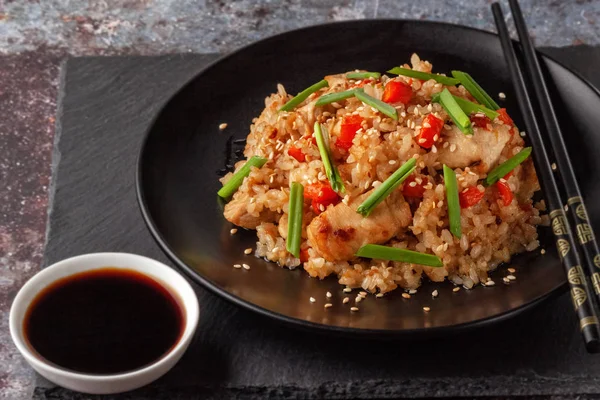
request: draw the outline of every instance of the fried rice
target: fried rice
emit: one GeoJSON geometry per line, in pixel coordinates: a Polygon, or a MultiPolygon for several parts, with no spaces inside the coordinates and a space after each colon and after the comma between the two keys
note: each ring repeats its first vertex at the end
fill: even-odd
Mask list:
{"type": "MultiPolygon", "coordinates": [[[[495,186],[485,187],[483,183],[489,171],[522,150],[524,140],[504,110],[498,118],[490,120],[479,114],[472,115],[474,135],[466,135],[461,132],[441,105],[432,101],[432,96],[446,88],[454,95],[475,102],[474,97],[462,86],[445,86],[432,79],[425,81],[404,76],[371,78],[362,80],[347,79],[345,73],[325,77],[329,85],[314,93],[291,111],[278,111],[291,97],[280,83],[277,91],[265,99],[265,110],[252,121],[244,153],[245,157],[260,156],[269,160],[260,168],[253,168],[224,209],[225,218],[237,226],[256,230],[258,239],[255,254],[289,269],[301,267],[312,277],[322,279],[333,274],[341,285],[385,294],[397,288],[417,289],[425,278],[439,283],[446,279],[468,288],[488,282],[488,276],[499,264],[509,262],[512,255],[539,248],[536,226],[547,222],[543,201],[534,204],[533,197],[539,186],[532,161],[527,159],[502,180],[513,196],[509,202],[495,186]],[[314,122],[323,123],[330,135],[330,151],[346,190],[334,201],[316,202],[306,198],[303,209],[301,253],[297,258],[286,250],[289,210],[290,184],[297,181],[307,188],[329,188],[329,183],[313,132],[314,122]],[[360,87],[369,95],[381,101],[386,85],[392,81],[399,82],[411,89],[410,101],[392,103],[398,114],[398,120],[392,119],[354,97],[318,107],[314,104],[320,96],[360,87]],[[354,256],[359,247],[369,243],[379,244],[436,255],[443,261],[443,267],[438,268],[403,262],[362,258],[354,256]],[[368,218],[356,213],[356,208],[367,195],[411,157],[417,160],[412,179],[408,179],[382,202],[368,218]],[[462,235],[459,239],[449,229],[448,207],[442,169],[444,163],[456,173],[459,193],[478,190],[480,199],[476,204],[463,206],[460,212],[462,235]],[[426,120],[429,113],[445,122],[430,149],[419,143],[421,130],[429,127],[426,120]],[[343,125],[352,115],[359,125],[350,143],[342,134],[343,125]]],[[[431,73],[432,65],[415,54],[411,58],[411,69],[431,73]]],[[[220,180],[224,185],[234,173],[229,173],[220,180]]],[[[244,165],[245,161],[236,163],[236,172],[244,165]]]]}

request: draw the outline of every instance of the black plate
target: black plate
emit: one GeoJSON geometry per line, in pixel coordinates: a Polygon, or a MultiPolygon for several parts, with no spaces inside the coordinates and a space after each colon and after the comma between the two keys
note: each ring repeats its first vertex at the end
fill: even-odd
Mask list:
{"type": "MultiPolygon", "coordinates": [[[[565,285],[562,268],[551,245],[543,256],[537,252],[514,257],[511,265],[518,269],[517,280],[509,286],[502,284],[503,269],[492,275],[498,285],[453,293],[451,284],[426,284],[409,300],[402,299],[399,291],[380,299],[370,298],[360,303],[360,312],[350,313],[350,304],[342,305],[343,293],[335,278],[318,281],[300,270],[291,271],[242,253],[245,248],[255,246],[255,231],[242,231],[230,236],[231,224],[224,219],[217,197],[219,170],[231,164],[231,157],[244,146],[234,141],[246,138],[251,120],[263,110],[265,97],[276,90],[276,83],[282,82],[290,93],[294,93],[321,79],[324,75],[358,68],[379,71],[407,62],[414,51],[434,64],[434,71],[447,72],[455,68],[467,71],[495,97],[502,91],[508,96],[503,103],[520,126],[521,121],[497,36],[483,31],[440,23],[392,20],[345,22],[311,27],[268,38],[224,57],[204,70],[173,97],[156,119],[141,150],[138,169],[137,190],[142,213],[155,239],[176,265],[204,287],[237,304],[265,315],[301,326],[354,333],[435,333],[500,320],[537,303],[565,285]],[[232,269],[232,264],[243,262],[252,266],[250,271],[232,269]],[[333,293],[333,307],[324,309],[326,291],[333,293]],[[221,122],[228,122],[228,128],[222,132],[217,128],[221,122]],[[434,287],[441,293],[435,300],[430,295],[434,287]],[[431,306],[431,312],[423,313],[422,306],[431,306]],[[313,304],[308,301],[311,296],[318,300],[313,304]]],[[[553,80],[552,90],[569,147],[594,223],[600,215],[599,188],[593,185],[593,171],[600,170],[600,158],[593,153],[600,145],[600,137],[594,133],[600,122],[600,98],[594,89],[569,70],[545,56],[544,61],[553,80]]],[[[541,228],[542,243],[547,244],[547,228],[541,228]]]]}

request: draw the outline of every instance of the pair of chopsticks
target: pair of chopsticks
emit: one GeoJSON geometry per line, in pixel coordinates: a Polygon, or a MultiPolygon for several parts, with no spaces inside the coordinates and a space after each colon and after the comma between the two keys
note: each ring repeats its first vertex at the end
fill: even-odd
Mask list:
{"type": "Polygon", "coordinates": [[[527,85],[509,35],[502,10],[498,3],[492,4],[492,10],[505,57],[531,144],[534,150],[534,162],[548,202],[552,227],[558,251],[565,269],[572,299],[586,347],[589,352],[600,352],[600,332],[598,304],[600,304],[600,252],[590,223],[573,168],[568,155],[558,122],[533,44],[529,36],[519,4],[517,0],[508,0],[523,52],[523,58],[529,81],[527,85]],[[532,96],[541,111],[544,126],[548,137],[542,137],[540,126],[534,115],[532,96]],[[548,138],[552,148],[553,158],[557,163],[551,166],[545,143],[548,138]],[[564,195],[558,190],[557,181],[561,177],[564,195]],[[527,90],[527,86],[534,88],[534,97],[527,90]],[[582,268],[580,253],[586,267],[582,268]],[[567,219],[565,211],[569,211],[567,219]]]}

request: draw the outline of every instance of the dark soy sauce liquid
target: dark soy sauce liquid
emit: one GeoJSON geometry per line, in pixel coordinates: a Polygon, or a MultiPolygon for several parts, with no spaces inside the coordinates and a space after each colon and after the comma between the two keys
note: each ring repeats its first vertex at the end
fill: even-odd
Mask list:
{"type": "Polygon", "coordinates": [[[141,368],[159,359],[175,346],[184,330],[185,318],[180,303],[172,293],[155,280],[135,271],[107,267],[102,269],[76,274],[56,282],[37,295],[28,309],[24,321],[25,336],[33,350],[50,362],[60,367],[79,372],[95,374],[114,374],[141,368]]]}

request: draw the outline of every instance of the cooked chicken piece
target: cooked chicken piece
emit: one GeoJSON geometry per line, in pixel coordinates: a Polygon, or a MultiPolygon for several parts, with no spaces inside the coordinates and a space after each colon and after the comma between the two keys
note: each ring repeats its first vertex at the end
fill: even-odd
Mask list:
{"type": "MultiPolygon", "coordinates": [[[[237,192],[231,201],[224,206],[224,217],[232,223],[238,226],[249,229],[255,229],[261,222],[275,222],[278,217],[278,213],[265,207],[262,207],[255,203],[255,209],[251,214],[248,210],[248,206],[250,205],[250,197],[247,193],[241,192],[237,192]]],[[[281,191],[275,190],[273,192],[279,192],[281,191]]]]}
{"type": "Polygon", "coordinates": [[[328,91],[330,92],[334,92],[339,91],[338,87],[340,87],[345,88],[346,86],[347,81],[345,77],[346,74],[336,74],[334,75],[329,75],[324,78],[328,83],[328,91]]]}
{"type": "Polygon", "coordinates": [[[348,206],[342,202],[328,209],[317,217],[313,219],[307,229],[307,234],[313,248],[323,257],[329,261],[346,260],[351,259],[358,249],[367,243],[381,244],[386,242],[411,223],[412,217],[410,209],[399,190],[396,190],[374,209],[369,217],[364,217],[356,212],[357,207],[367,198],[370,192],[355,198],[348,206]]]}
{"type": "Polygon", "coordinates": [[[520,170],[519,181],[514,181],[519,184],[516,189],[515,195],[519,203],[523,203],[531,199],[536,191],[540,190],[540,186],[537,177],[533,162],[530,158],[520,165],[520,170]]]}
{"type": "Polygon", "coordinates": [[[480,172],[486,172],[495,166],[503,149],[511,137],[508,126],[504,125],[494,125],[493,131],[488,131],[482,128],[474,128],[474,135],[470,136],[464,134],[454,125],[451,130],[443,130],[442,139],[450,144],[446,147],[438,147],[438,161],[452,168],[464,168],[470,166],[474,163],[481,162],[480,167],[480,172]]]}

